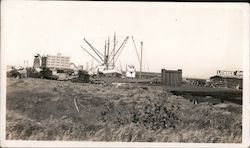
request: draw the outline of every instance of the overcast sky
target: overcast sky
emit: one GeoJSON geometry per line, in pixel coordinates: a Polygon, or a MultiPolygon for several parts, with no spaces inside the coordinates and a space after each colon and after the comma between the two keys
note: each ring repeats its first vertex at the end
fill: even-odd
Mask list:
{"type": "Polygon", "coordinates": [[[80,48],[81,45],[90,50],[88,46],[83,40],[84,37],[97,49],[103,52],[105,39],[106,41],[109,36],[111,41],[116,31],[119,46],[127,35],[130,37],[126,45],[117,62],[118,67],[122,66],[124,70],[126,64],[134,64],[139,71],[139,64],[131,37],[133,35],[139,50],[141,40],[144,44],[143,49],[143,71],[159,72],[163,68],[172,70],[183,69],[183,77],[207,78],[216,74],[216,70],[243,70],[243,46],[244,42],[243,37],[244,29],[243,24],[245,20],[242,9],[241,4],[219,4],[205,3],[201,4],[169,3],[158,3],[146,2],[142,3],[114,2],[68,2],[64,1],[46,2],[27,2],[8,2],[4,1],[2,4],[2,48],[6,64],[17,65],[23,65],[23,60],[28,60],[31,67],[33,60],[34,53],[47,54],[56,54],[59,52],[66,56],[70,56],[72,62],[77,65],[81,64],[85,67],[87,62],[91,63],[92,59],[87,53],[80,48]]]}

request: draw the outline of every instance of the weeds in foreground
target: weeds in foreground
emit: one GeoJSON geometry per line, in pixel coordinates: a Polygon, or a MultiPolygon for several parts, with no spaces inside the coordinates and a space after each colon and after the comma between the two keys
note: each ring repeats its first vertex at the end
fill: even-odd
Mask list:
{"type": "Polygon", "coordinates": [[[7,102],[6,139],[17,140],[21,139],[26,140],[76,140],[99,141],[165,142],[193,142],[216,143],[240,143],[242,139],[241,106],[232,104],[220,105],[215,106],[207,104],[194,105],[186,100],[159,89],[145,89],[138,86],[133,86],[133,90],[128,87],[124,86],[116,88],[109,86],[105,87],[87,84],[65,83],[54,81],[50,81],[35,79],[25,79],[21,81],[15,79],[8,83],[7,90],[7,102]],[[79,112],[75,108],[73,100],[76,96],[79,112]]]}

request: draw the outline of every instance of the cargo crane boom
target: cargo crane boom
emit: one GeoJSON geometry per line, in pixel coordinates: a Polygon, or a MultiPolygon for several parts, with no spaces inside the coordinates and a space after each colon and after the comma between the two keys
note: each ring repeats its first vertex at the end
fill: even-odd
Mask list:
{"type": "Polygon", "coordinates": [[[87,51],[89,50],[87,50],[81,46],[80,47],[84,50],[94,59],[100,64],[102,63],[90,53],[87,51]]]}
{"type": "Polygon", "coordinates": [[[83,50],[87,52],[92,58],[100,64],[96,67],[97,71],[97,73],[101,73],[108,74],[106,73],[112,74],[119,73],[121,76],[121,72],[118,72],[116,68],[115,69],[115,64],[120,55],[124,48],[129,38],[127,35],[120,46],[116,45],[118,44],[118,41],[116,41],[116,34],[114,34],[114,42],[111,48],[110,39],[108,36],[108,40],[105,40],[104,49],[103,53],[99,51],[86,40],[85,38],[83,39],[86,44],[90,47],[93,52],[91,52],[86,49],[82,46],[80,46],[83,50]],[[116,49],[116,47],[119,47],[119,48],[116,49]],[[111,49],[112,48],[114,49],[111,49]]]}
{"type": "Polygon", "coordinates": [[[84,38],[84,40],[96,54],[101,60],[102,61],[104,62],[104,55],[103,55],[95,48],[84,38]],[[101,58],[101,56],[102,56],[102,57],[101,58]]]}

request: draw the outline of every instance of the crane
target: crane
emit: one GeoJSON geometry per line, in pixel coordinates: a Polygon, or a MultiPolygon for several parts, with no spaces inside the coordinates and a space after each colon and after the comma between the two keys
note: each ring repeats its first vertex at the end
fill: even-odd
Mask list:
{"type": "Polygon", "coordinates": [[[100,71],[109,70],[114,70],[115,66],[115,64],[117,60],[121,54],[129,38],[127,35],[119,47],[118,45],[118,41],[116,39],[116,33],[114,33],[114,37],[113,48],[110,53],[110,47],[111,47],[110,43],[110,39],[106,40],[104,46],[104,50],[103,54],[98,50],[88,41],[85,38],[83,39],[84,41],[90,48],[94,53],[95,54],[91,54],[89,50],[88,50],[82,46],[80,46],[82,49],[96,61],[99,63],[99,66],[103,66],[102,70],[100,71]],[[117,49],[115,48],[118,47],[117,49]]]}

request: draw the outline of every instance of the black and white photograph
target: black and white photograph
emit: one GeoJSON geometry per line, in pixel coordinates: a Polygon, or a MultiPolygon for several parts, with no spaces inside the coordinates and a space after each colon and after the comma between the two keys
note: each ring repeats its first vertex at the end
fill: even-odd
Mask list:
{"type": "Polygon", "coordinates": [[[133,143],[150,147],[156,144],[180,143],[184,144],[219,144],[223,147],[229,147],[231,143],[236,147],[243,147],[250,143],[244,135],[249,137],[249,116],[249,98],[249,70],[249,56],[244,55],[249,52],[249,4],[243,3],[178,3],[156,2],[111,2],[61,1],[3,1],[1,8],[1,81],[1,134],[3,146],[9,147],[8,142],[38,142],[33,147],[39,146],[39,142],[57,142],[61,147],[60,142],[82,142],[93,144],[103,142],[107,147],[118,142],[118,146],[133,146],[133,143]]]}

